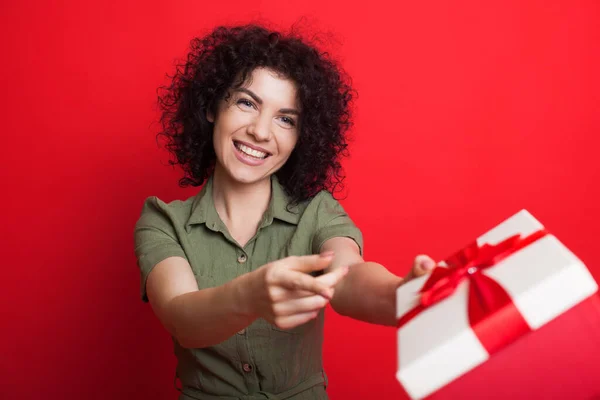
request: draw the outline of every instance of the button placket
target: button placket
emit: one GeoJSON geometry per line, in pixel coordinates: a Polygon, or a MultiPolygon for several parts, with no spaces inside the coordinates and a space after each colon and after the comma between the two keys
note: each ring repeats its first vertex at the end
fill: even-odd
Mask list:
{"type": "Polygon", "coordinates": [[[248,390],[252,393],[261,390],[257,375],[257,367],[255,361],[250,353],[251,345],[248,341],[248,337],[244,335],[236,335],[235,340],[238,358],[239,362],[238,367],[248,390]]]}
{"type": "MultiPolygon", "coordinates": [[[[248,259],[247,254],[246,256],[245,252],[241,252],[238,256],[237,258],[237,262],[240,264],[245,264],[248,259]]],[[[237,332],[240,335],[244,335],[246,331],[246,329],[244,328],[237,332]]],[[[250,371],[245,371],[248,372],[250,371]]],[[[244,365],[246,365],[245,363],[244,365]]]]}

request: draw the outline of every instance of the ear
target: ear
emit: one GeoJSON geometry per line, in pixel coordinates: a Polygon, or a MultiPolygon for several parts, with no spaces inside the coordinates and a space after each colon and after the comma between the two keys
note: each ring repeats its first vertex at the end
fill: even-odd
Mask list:
{"type": "Polygon", "coordinates": [[[211,123],[214,123],[215,120],[214,115],[211,111],[207,111],[206,116],[207,120],[211,123]]]}

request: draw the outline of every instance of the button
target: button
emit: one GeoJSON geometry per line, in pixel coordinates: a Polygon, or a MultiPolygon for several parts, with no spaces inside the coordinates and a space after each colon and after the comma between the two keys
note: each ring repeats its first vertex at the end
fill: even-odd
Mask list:
{"type": "Polygon", "coordinates": [[[246,328],[242,329],[239,331],[238,330],[238,334],[243,335],[245,333],[245,329],[246,328]]]}
{"type": "Polygon", "coordinates": [[[245,263],[247,261],[247,257],[246,254],[243,253],[239,255],[237,261],[240,263],[245,263]]]}
{"type": "Polygon", "coordinates": [[[244,363],[243,366],[243,370],[246,372],[251,372],[252,370],[252,366],[250,364],[246,363],[244,363]]]}

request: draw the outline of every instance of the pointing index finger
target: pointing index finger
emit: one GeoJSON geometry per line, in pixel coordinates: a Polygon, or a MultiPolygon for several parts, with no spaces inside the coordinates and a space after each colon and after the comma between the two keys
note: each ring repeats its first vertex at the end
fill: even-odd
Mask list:
{"type": "Polygon", "coordinates": [[[290,269],[297,271],[309,273],[310,272],[322,270],[329,266],[333,259],[334,253],[332,252],[327,252],[317,255],[301,256],[293,258],[289,266],[290,269]]]}
{"type": "Polygon", "coordinates": [[[300,271],[287,270],[281,277],[279,284],[291,290],[303,292],[310,292],[324,297],[330,300],[332,296],[330,292],[330,288],[324,283],[309,275],[300,271]]]}

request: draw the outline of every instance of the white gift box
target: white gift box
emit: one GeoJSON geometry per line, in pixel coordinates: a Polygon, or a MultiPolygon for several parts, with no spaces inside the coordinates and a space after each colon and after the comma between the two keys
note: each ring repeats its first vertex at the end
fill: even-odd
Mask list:
{"type": "MultiPolygon", "coordinates": [[[[416,399],[426,397],[487,360],[490,356],[471,328],[467,311],[469,287],[469,279],[464,279],[450,296],[427,308],[397,330],[398,363],[397,378],[411,398],[416,399]]],[[[497,264],[480,272],[498,282],[509,295],[531,329],[535,330],[598,291],[598,286],[585,265],[565,246],[555,236],[548,234],[504,259],[497,264]]],[[[515,234],[527,236],[545,227],[528,212],[523,209],[477,239],[478,245],[498,243],[515,234]]],[[[424,276],[410,281],[397,289],[397,318],[399,319],[418,305],[420,300],[419,292],[428,278],[424,276]]]]}

